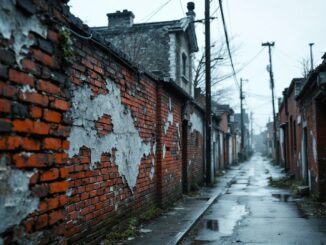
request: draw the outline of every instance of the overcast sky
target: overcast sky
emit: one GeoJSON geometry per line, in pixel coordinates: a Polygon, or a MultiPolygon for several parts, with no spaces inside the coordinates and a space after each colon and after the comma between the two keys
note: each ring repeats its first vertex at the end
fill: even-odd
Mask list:
{"type": "MultiPolygon", "coordinates": [[[[315,66],[321,63],[321,57],[326,51],[326,31],[325,27],[326,19],[326,0],[223,0],[223,6],[229,35],[232,39],[231,45],[238,48],[233,58],[236,70],[246,66],[242,71],[237,74],[238,81],[241,77],[249,81],[244,83],[244,91],[246,95],[246,109],[253,112],[255,132],[259,132],[265,125],[268,119],[272,117],[271,93],[269,87],[269,77],[266,67],[268,63],[268,49],[266,48],[261,52],[262,48],[261,43],[268,41],[275,41],[275,46],[272,53],[273,66],[275,81],[275,97],[280,97],[283,91],[290,83],[292,78],[301,76],[303,68],[300,63],[303,58],[309,58],[309,43],[316,43],[313,47],[314,61],[315,66]]],[[[80,18],[90,26],[107,26],[107,13],[125,9],[131,10],[135,15],[135,22],[148,22],[178,19],[184,17],[187,10],[186,6],[188,1],[184,0],[102,0],[70,0],[71,12],[80,18]]],[[[218,6],[218,0],[211,0],[211,11],[217,19],[211,23],[212,41],[224,39],[220,11],[216,11],[218,6]]],[[[229,79],[223,84],[232,90],[229,104],[239,111],[239,96],[234,79],[229,79]]],[[[197,19],[204,19],[204,0],[194,0],[197,19]]],[[[204,46],[204,28],[202,24],[196,24],[197,36],[200,48],[204,46]]]]}

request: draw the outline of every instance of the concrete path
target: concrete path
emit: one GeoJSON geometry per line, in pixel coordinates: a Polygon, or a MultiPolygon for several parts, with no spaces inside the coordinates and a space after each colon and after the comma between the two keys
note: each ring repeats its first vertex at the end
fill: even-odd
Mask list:
{"type": "Polygon", "coordinates": [[[223,176],[217,178],[217,184],[213,187],[207,188],[203,188],[194,196],[185,196],[177,205],[170,209],[161,216],[142,226],[140,231],[143,231],[140,236],[124,243],[122,244],[151,245],[162,245],[166,244],[171,245],[178,244],[198,221],[207,210],[216,200],[220,196],[225,193],[230,185],[236,177],[238,171],[234,171],[240,166],[235,166],[223,176]]]}
{"type": "Polygon", "coordinates": [[[183,240],[182,244],[287,244],[326,244],[326,219],[306,219],[298,210],[295,202],[288,191],[269,187],[268,184],[268,177],[272,176],[273,178],[282,176],[281,169],[277,167],[272,166],[259,155],[254,155],[251,160],[240,165],[240,167],[229,171],[228,175],[236,177],[230,186],[210,207],[197,224],[195,230],[183,240]]]}

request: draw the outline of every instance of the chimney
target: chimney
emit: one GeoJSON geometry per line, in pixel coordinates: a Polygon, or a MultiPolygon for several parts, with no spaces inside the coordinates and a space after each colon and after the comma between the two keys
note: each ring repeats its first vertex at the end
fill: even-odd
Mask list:
{"type": "Polygon", "coordinates": [[[187,11],[186,15],[194,20],[196,15],[194,11],[195,7],[195,6],[194,2],[188,2],[187,5],[188,13],[187,11]]]}
{"type": "Polygon", "coordinates": [[[119,28],[130,27],[133,25],[134,15],[132,12],[125,9],[121,12],[122,11],[117,11],[114,13],[109,13],[107,14],[108,20],[108,27],[111,28],[119,28]]]}
{"type": "Polygon", "coordinates": [[[326,64],[326,53],[324,53],[324,54],[321,58],[323,59],[322,63],[325,64],[326,64]]]}

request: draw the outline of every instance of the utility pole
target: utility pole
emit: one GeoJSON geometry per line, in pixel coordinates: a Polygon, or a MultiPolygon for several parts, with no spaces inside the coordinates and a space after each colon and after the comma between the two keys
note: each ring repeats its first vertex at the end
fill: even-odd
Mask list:
{"type": "Polygon", "coordinates": [[[274,82],[272,66],[272,62],[271,47],[272,47],[276,44],[274,42],[270,43],[271,42],[265,42],[267,43],[262,43],[262,46],[267,46],[269,50],[269,69],[268,69],[270,77],[270,84],[272,96],[273,117],[273,138],[274,144],[275,160],[278,165],[279,162],[279,158],[277,142],[277,137],[276,116],[275,112],[274,95],[274,82]]]}
{"type": "Polygon", "coordinates": [[[243,105],[243,101],[245,97],[244,98],[243,91],[243,82],[248,80],[240,78],[240,120],[241,138],[241,154],[243,158],[244,156],[244,129],[244,120],[243,105]]]}
{"type": "Polygon", "coordinates": [[[206,118],[205,122],[206,130],[206,184],[209,185],[213,184],[212,166],[211,149],[211,130],[212,126],[211,107],[211,52],[210,47],[211,49],[210,42],[210,0],[205,0],[205,71],[206,101],[206,118]]]}
{"type": "Polygon", "coordinates": [[[313,47],[314,43],[309,43],[310,49],[310,56],[311,66],[311,70],[313,70],[313,58],[312,45],[313,47]]]}

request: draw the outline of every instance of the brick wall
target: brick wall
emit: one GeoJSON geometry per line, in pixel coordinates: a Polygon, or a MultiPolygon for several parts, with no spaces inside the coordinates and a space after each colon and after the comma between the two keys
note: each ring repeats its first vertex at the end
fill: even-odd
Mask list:
{"type": "Polygon", "coordinates": [[[326,104],[325,101],[321,101],[317,100],[316,103],[316,111],[317,117],[316,115],[317,137],[317,148],[318,168],[319,190],[319,194],[321,198],[325,200],[326,186],[326,132],[326,124],[325,126],[326,116],[325,108],[326,104]]]}
{"type": "Polygon", "coordinates": [[[159,143],[157,149],[159,161],[159,169],[157,170],[158,180],[158,190],[159,200],[162,206],[165,207],[172,203],[180,197],[182,193],[182,156],[181,147],[182,141],[181,137],[182,131],[182,124],[181,111],[184,101],[176,97],[174,93],[168,92],[160,85],[158,92],[158,104],[160,116],[160,120],[158,120],[158,131],[159,143]]]}
{"type": "Polygon", "coordinates": [[[184,180],[184,187],[186,191],[196,190],[203,180],[204,174],[203,164],[204,160],[204,133],[203,129],[204,125],[203,116],[204,116],[203,111],[194,105],[188,105],[188,114],[189,120],[184,124],[183,133],[183,146],[185,149],[183,160],[184,169],[183,169],[186,180],[184,180]]]}
{"type": "Polygon", "coordinates": [[[97,243],[112,226],[124,219],[160,204],[165,206],[178,199],[182,193],[182,154],[181,150],[182,108],[185,102],[180,95],[168,86],[160,85],[159,79],[149,74],[139,72],[128,60],[98,37],[89,37],[89,29],[72,16],[63,1],[17,1],[16,5],[10,1],[0,7],[1,21],[5,20],[0,29],[2,36],[0,40],[0,182],[0,200],[1,208],[0,243],[9,244],[17,242],[49,244],[82,243],[97,243]]]}

